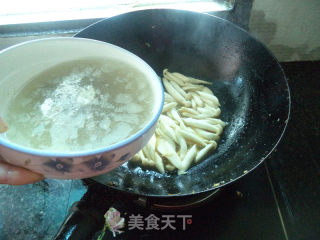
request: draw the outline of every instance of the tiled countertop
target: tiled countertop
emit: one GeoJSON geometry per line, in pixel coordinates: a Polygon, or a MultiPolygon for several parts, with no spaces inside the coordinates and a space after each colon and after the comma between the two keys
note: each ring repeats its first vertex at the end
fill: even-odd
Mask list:
{"type": "Polygon", "coordinates": [[[63,220],[70,206],[70,204],[81,198],[81,197],[87,189],[81,184],[81,181],[59,180],[48,179],[38,183],[21,186],[0,186],[0,240],[11,239],[51,239],[56,232],[63,220]]]}

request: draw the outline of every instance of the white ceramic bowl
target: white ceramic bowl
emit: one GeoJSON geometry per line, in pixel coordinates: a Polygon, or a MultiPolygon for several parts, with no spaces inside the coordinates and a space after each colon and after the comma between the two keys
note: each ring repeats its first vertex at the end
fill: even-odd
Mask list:
{"type": "Polygon", "coordinates": [[[27,80],[44,70],[64,61],[69,61],[87,57],[112,57],[121,61],[128,63],[135,68],[140,70],[152,84],[152,93],[154,96],[154,110],[150,121],[139,131],[125,140],[112,145],[90,151],[62,153],[38,150],[25,147],[20,145],[14,144],[4,138],[0,138],[0,154],[4,160],[14,165],[21,166],[42,174],[46,177],[51,178],[70,179],[91,177],[105,173],[110,171],[127,161],[142,148],[149,141],[155,130],[155,126],[161,112],[164,100],[163,89],[160,79],[150,66],[137,56],[125,50],[114,45],[99,41],[79,38],[65,37],[61,38],[54,38],[31,41],[16,45],[0,52],[0,116],[2,116],[10,98],[15,94],[27,80]]]}

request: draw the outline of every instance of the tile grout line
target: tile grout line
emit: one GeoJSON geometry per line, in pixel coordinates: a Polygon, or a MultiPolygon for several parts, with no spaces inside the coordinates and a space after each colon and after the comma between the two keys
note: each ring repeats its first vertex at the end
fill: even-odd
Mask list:
{"type": "Polygon", "coordinates": [[[283,219],[282,214],[280,209],[278,200],[276,196],[274,187],[272,182],[271,179],[268,167],[267,168],[267,164],[265,160],[264,164],[266,171],[269,183],[270,183],[271,188],[272,192],[276,205],[278,213],[280,220],[284,235],[286,240],[289,240],[287,233],[287,232],[283,219]]]}

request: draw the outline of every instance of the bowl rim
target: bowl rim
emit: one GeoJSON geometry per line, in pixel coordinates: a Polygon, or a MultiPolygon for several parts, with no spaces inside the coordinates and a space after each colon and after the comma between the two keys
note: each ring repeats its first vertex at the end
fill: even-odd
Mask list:
{"type": "Polygon", "coordinates": [[[94,155],[98,155],[104,153],[110,152],[115,150],[126,146],[137,140],[149,131],[157,122],[162,110],[164,103],[164,89],[160,78],[152,68],[143,59],[131,52],[125,49],[113,44],[97,40],[85,38],[65,37],[54,37],[50,38],[46,38],[31,40],[16,44],[0,51],[0,54],[3,54],[11,49],[30,44],[47,41],[82,41],[95,43],[103,45],[107,45],[134,57],[138,61],[153,75],[153,80],[157,89],[159,88],[161,100],[156,101],[154,106],[157,110],[155,112],[154,116],[146,123],[142,129],[131,135],[127,138],[119,142],[103,147],[97,148],[92,150],[63,152],[57,151],[50,151],[42,150],[34,148],[26,147],[22,145],[14,143],[1,137],[0,138],[0,146],[2,146],[18,152],[41,157],[50,157],[65,158],[82,157],[94,155]],[[156,104],[158,102],[160,104],[156,104]]]}

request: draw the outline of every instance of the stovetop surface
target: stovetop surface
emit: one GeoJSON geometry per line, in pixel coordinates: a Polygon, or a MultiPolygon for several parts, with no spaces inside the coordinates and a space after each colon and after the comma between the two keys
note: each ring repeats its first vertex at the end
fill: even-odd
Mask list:
{"type": "MultiPolygon", "coordinates": [[[[136,205],[117,203],[112,205],[119,210],[125,218],[127,224],[125,232],[114,239],[223,239],[296,240],[307,240],[320,239],[320,170],[319,147],[320,89],[319,85],[320,61],[312,62],[282,63],[283,67],[287,76],[291,90],[292,100],[291,118],[285,135],[277,149],[267,160],[254,171],[221,191],[219,195],[210,202],[203,206],[189,210],[168,212],[150,211],[136,205]],[[158,220],[159,230],[147,230],[146,220],[152,213],[158,220]],[[133,227],[132,219],[140,214],[145,222],[140,226],[143,230],[136,228],[129,230],[129,226],[133,227]],[[166,218],[173,219],[171,223],[175,230],[169,226],[165,227],[166,218]],[[185,231],[183,227],[183,215],[185,219],[185,231]]],[[[38,183],[22,186],[0,186],[0,239],[51,239],[57,231],[72,204],[80,199],[86,191],[86,186],[79,180],[44,180],[38,183]]],[[[103,239],[112,239],[112,233],[108,231],[103,239]]],[[[93,240],[98,237],[98,232],[93,240]]]]}

